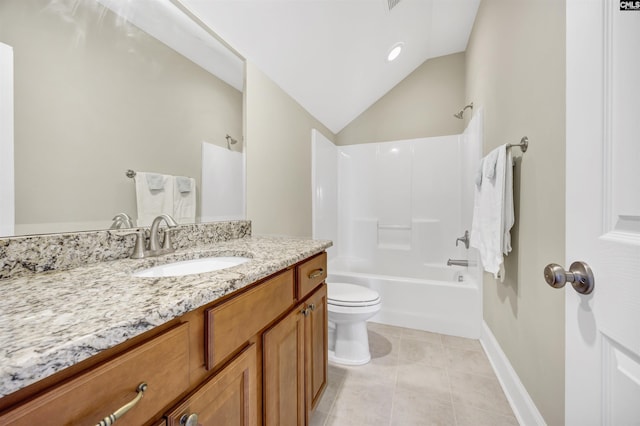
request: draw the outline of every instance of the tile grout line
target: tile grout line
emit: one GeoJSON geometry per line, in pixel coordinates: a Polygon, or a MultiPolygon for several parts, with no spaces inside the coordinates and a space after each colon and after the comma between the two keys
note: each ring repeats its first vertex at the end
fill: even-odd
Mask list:
{"type": "Polygon", "coordinates": [[[449,350],[450,346],[445,343],[444,335],[440,334],[442,346],[445,352],[446,361],[445,368],[445,373],[447,378],[449,391],[449,397],[453,414],[453,418],[455,426],[458,426],[459,423],[454,401],[453,396],[453,390],[451,377],[450,372],[450,352],[449,350]]]}
{"type": "Polygon", "coordinates": [[[398,373],[400,365],[400,352],[402,344],[403,336],[402,338],[403,333],[401,331],[398,341],[398,354],[395,363],[395,374],[393,388],[393,393],[392,397],[390,414],[389,421],[389,426],[392,426],[393,422],[394,404],[396,400],[396,396],[398,387],[398,373]]]}
{"type": "Polygon", "coordinates": [[[451,405],[453,411],[453,415],[454,421],[456,426],[459,426],[458,416],[456,408],[456,405],[453,398],[453,393],[452,382],[449,369],[448,366],[445,370],[447,376],[449,388],[449,394],[451,405]]]}
{"type": "Polygon", "coordinates": [[[330,418],[339,395],[342,388],[345,382],[345,378],[342,378],[339,385],[336,390],[336,393],[331,402],[328,412],[324,421],[323,426],[326,426],[330,418]]]}

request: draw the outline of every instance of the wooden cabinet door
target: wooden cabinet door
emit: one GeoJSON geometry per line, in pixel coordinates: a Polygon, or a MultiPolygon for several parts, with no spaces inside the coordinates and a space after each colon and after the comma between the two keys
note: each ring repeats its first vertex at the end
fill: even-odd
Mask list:
{"type": "Polygon", "coordinates": [[[307,413],[315,408],[326,385],[327,375],[328,350],[327,335],[327,285],[323,283],[305,303],[308,314],[305,320],[305,387],[307,413]]]}
{"type": "Polygon", "coordinates": [[[305,317],[301,311],[304,308],[300,305],[263,335],[263,396],[264,426],[303,426],[305,422],[304,374],[304,339],[305,317]]]}
{"type": "Polygon", "coordinates": [[[202,385],[183,402],[167,414],[167,426],[181,426],[180,420],[183,416],[198,415],[198,426],[254,426],[258,425],[257,392],[258,381],[256,372],[257,366],[257,358],[256,345],[252,344],[220,371],[202,385]]]}

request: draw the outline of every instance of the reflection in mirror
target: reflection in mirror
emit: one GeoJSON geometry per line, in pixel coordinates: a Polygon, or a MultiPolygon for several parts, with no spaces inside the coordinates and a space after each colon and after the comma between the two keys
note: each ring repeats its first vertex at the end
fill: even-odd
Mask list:
{"type": "MultiPolygon", "coordinates": [[[[203,142],[227,147],[226,134],[242,141],[242,59],[219,48],[223,45],[188,18],[168,0],[133,2],[94,0],[0,0],[0,42],[13,47],[15,194],[15,235],[110,228],[118,213],[125,213],[136,219],[136,198],[134,181],[126,176],[127,169],[195,178],[198,219],[199,215],[203,142]],[[219,64],[229,60],[232,71],[218,73],[218,69],[229,69],[219,64]]],[[[241,142],[230,147],[235,151],[242,151],[241,142]]]]}

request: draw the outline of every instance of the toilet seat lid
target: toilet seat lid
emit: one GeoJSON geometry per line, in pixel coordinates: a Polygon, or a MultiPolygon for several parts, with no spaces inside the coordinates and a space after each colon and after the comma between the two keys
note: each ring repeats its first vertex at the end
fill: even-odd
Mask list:
{"type": "Polygon", "coordinates": [[[379,294],[374,290],[359,285],[344,283],[328,283],[328,303],[331,304],[341,306],[367,306],[374,305],[380,302],[379,294]]]}

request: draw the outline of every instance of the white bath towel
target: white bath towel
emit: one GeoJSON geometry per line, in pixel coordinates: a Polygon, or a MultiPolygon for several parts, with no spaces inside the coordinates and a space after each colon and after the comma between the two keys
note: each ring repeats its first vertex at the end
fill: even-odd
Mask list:
{"type": "MultiPolygon", "coordinates": [[[[506,149],[505,174],[505,178],[504,199],[503,206],[504,210],[503,215],[503,235],[502,242],[503,254],[506,255],[512,250],[511,241],[511,230],[515,222],[514,202],[513,193],[513,173],[514,163],[510,148],[506,149]]],[[[502,275],[502,279],[504,279],[504,272],[502,275]]]]}
{"type": "Polygon", "coordinates": [[[137,212],[137,226],[149,226],[155,217],[161,214],[173,214],[174,207],[173,194],[173,188],[174,186],[173,177],[155,173],[137,172],[134,178],[136,190],[137,212]]]}
{"type": "Polygon", "coordinates": [[[475,180],[475,186],[480,187],[482,183],[483,177],[484,162],[484,158],[480,160],[480,161],[478,169],[476,173],[475,180]]]}
{"type": "Polygon", "coordinates": [[[512,157],[505,144],[490,152],[481,163],[483,177],[480,186],[475,186],[474,208],[470,244],[479,250],[484,270],[494,274],[495,278],[504,279],[503,264],[503,256],[511,251],[511,241],[510,231],[514,223],[513,198],[513,180],[512,157]]]}
{"type": "Polygon", "coordinates": [[[194,223],[196,216],[196,186],[195,179],[181,176],[175,176],[174,181],[173,210],[172,215],[177,222],[181,224],[194,223]]]}

